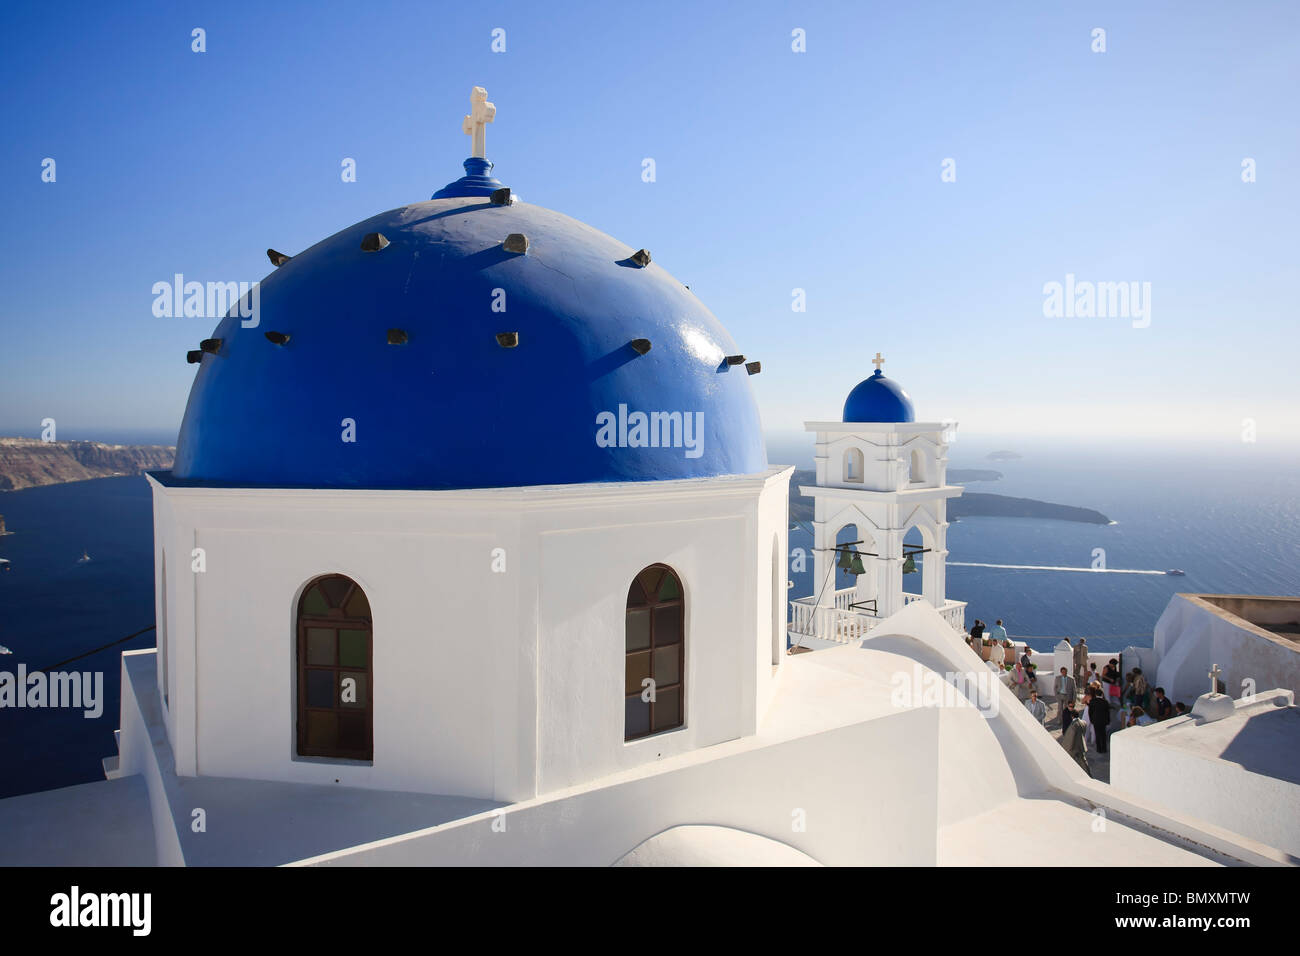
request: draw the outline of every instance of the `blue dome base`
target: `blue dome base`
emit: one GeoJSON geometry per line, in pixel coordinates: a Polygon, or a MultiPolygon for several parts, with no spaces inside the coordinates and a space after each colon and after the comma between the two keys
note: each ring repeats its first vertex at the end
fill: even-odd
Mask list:
{"type": "Polygon", "coordinates": [[[502,188],[504,184],[490,174],[494,164],[482,157],[470,157],[464,161],[465,176],[445,186],[432,195],[432,199],[490,196],[495,190],[502,188]]]}

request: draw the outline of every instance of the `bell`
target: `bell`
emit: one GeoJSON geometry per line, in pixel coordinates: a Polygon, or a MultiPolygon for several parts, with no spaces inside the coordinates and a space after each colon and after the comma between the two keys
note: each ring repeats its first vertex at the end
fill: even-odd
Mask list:
{"type": "Polygon", "coordinates": [[[839,550],[836,567],[841,570],[848,571],[851,566],[851,560],[852,556],[849,550],[839,550]]]}
{"type": "Polygon", "coordinates": [[[911,573],[916,573],[918,570],[914,561],[913,555],[908,554],[905,559],[902,569],[902,573],[906,574],[911,573]]]}
{"type": "Polygon", "coordinates": [[[850,566],[848,569],[849,573],[856,576],[866,573],[861,556],[855,552],[852,556],[850,566]]]}

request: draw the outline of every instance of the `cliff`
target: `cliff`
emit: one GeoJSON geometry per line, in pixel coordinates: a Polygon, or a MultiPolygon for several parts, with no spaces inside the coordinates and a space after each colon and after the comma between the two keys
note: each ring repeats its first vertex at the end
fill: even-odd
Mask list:
{"type": "Polygon", "coordinates": [[[146,470],[168,469],[172,466],[175,449],[171,446],[151,445],[147,446],[115,445],[87,441],[49,442],[25,438],[0,438],[0,490],[15,490],[44,485],[120,475],[138,474],[146,470]]]}
{"type": "Polygon", "coordinates": [[[950,483],[961,483],[983,481],[998,481],[1004,476],[999,471],[987,469],[972,469],[950,468],[947,471],[947,478],[950,483]]]}
{"type": "Polygon", "coordinates": [[[1111,519],[1096,510],[1075,506],[1059,504],[1030,499],[983,493],[965,492],[961,497],[950,500],[948,506],[948,518],[980,517],[984,516],[1042,518],[1103,525],[1109,524],[1111,519]]]}
{"type": "MultiPolygon", "coordinates": [[[[1110,518],[1093,509],[1057,504],[1030,499],[967,491],[961,497],[950,499],[947,508],[948,519],[958,519],[968,517],[1013,517],[1042,518],[1096,524],[1110,524],[1110,518]]],[[[796,470],[790,482],[790,521],[811,521],[813,517],[813,501],[799,494],[798,486],[815,484],[815,472],[807,470],[796,470]]]]}

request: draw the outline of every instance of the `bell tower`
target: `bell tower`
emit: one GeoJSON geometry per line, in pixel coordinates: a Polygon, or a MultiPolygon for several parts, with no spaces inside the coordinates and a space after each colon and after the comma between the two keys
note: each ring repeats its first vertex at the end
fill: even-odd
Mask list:
{"type": "Polygon", "coordinates": [[[947,447],[956,423],[916,423],[911,397],[880,370],[884,360],[877,352],[875,373],[855,387],[846,401],[842,421],[804,423],[815,436],[816,486],[801,486],[801,493],[814,499],[814,598],[819,608],[839,607],[883,620],[914,600],[926,600],[959,629],[964,628],[964,605],[946,599],[947,500],[960,495],[964,489],[946,483],[947,447]],[[836,592],[834,576],[836,566],[857,575],[853,593],[836,592]],[[904,591],[905,575],[920,566],[920,591],[904,591]],[[914,527],[920,530],[922,545],[904,545],[905,535],[914,527]],[[836,543],[841,531],[851,525],[857,530],[841,547],[836,543]]]}

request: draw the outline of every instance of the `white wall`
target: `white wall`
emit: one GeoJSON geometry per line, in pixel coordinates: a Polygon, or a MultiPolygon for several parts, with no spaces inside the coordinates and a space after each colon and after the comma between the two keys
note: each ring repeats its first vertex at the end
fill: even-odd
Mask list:
{"type": "Polygon", "coordinates": [[[940,719],[938,792],[938,826],[942,827],[985,812],[1018,796],[1016,778],[988,719],[973,707],[947,707],[939,709],[940,719]]]}
{"type": "Polygon", "coordinates": [[[705,502],[683,510],[667,509],[609,526],[615,515],[592,513],[589,527],[562,526],[540,531],[539,563],[541,571],[538,634],[538,792],[569,786],[664,756],[752,733],[745,712],[745,680],[751,677],[757,584],[745,542],[748,520],[744,514],[719,515],[705,502]],[[682,581],[685,598],[685,660],[687,693],[683,728],[624,743],[625,608],[628,586],[639,571],[653,563],[667,563],[682,581]]]}
{"type": "Polygon", "coordinates": [[[789,586],[791,572],[788,539],[789,522],[788,509],[789,491],[787,479],[769,482],[762,492],[758,505],[755,548],[757,599],[756,647],[754,657],[754,675],[756,727],[771,704],[779,671],[787,656],[786,651],[789,586]]]}
{"type": "MultiPolygon", "coordinates": [[[[1216,728],[1218,723],[1202,728],[1195,717],[1188,716],[1141,727],[1127,728],[1110,736],[1110,781],[1112,786],[1292,854],[1300,863],[1300,783],[1255,772],[1233,759],[1224,759],[1212,749],[1198,753],[1193,747],[1172,745],[1169,741],[1175,734],[1185,738],[1216,728]]],[[[1268,713],[1292,699],[1287,692],[1272,695],[1260,694],[1254,707],[1238,700],[1237,710],[1249,709],[1266,720],[1285,715],[1268,713]]],[[[1287,721],[1300,731],[1300,718],[1287,721]]]]}
{"type": "Polygon", "coordinates": [[[1211,665],[1218,665],[1228,696],[1239,697],[1243,692],[1243,681],[1250,680],[1257,691],[1278,686],[1300,693],[1300,645],[1271,635],[1195,595],[1179,593],[1171,599],[1156,625],[1154,648],[1159,661],[1155,684],[1163,686],[1171,699],[1190,702],[1210,689],[1208,673],[1211,665]]]}
{"type": "Polygon", "coordinates": [[[156,650],[145,649],[123,652],[121,656],[121,692],[118,766],[112,778],[138,775],[143,777],[149,796],[157,864],[161,866],[184,866],[184,856],[167,791],[175,779],[170,749],[157,733],[162,727],[161,694],[154,695],[147,681],[141,679],[149,672],[157,673],[156,650]]]}
{"type": "Polygon", "coordinates": [[[752,733],[771,689],[771,539],[784,552],[788,467],[758,475],[702,480],[449,492],[295,491],[166,487],[154,481],[156,553],[167,552],[167,650],[171,704],[167,725],[179,772],[517,800],[675,753],[752,733]],[[296,757],[296,606],[303,589],[314,577],[342,573],[361,584],[373,609],[374,760],[364,762],[296,757]],[[686,727],[627,744],[623,740],[624,613],[627,590],[637,572],[655,562],[674,567],[686,591],[686,727]],[[192,574],[189,555],[195,544],[205,550],[206,571],[192,574]],[[506,573],[491,570],[495,548],[505,548],[506,573]]]}
{"type": "Polygon", "coordinates": [[[427,866],[432,865],[610,865],[653,835],[677,826],[705,824],[733,827],[792,846],[825,865],[930,866],[936,861],[937,739],[939,712],[924,707],[764,747],[740,741],[734,751],[706,760],[687,757],[661,770],[655,767],[621,782],[543,798],[506,810],[502,822],[492,813],[312,859],[315,865],[427,866]],[[843,760],[846,752],[864,755],[860,760],[843,760]],[[888,768],[888,786],[881,786],[882,768],[888,768]]]}

